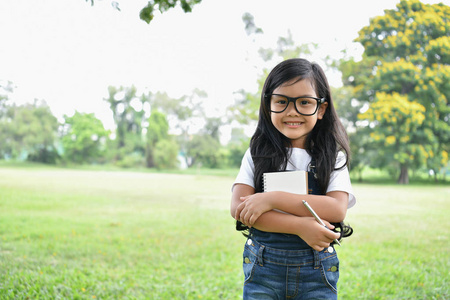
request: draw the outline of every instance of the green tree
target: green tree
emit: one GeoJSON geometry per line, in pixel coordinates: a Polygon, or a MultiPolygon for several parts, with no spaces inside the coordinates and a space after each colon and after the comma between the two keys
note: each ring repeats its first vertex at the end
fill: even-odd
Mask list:
{"type": "MultiPolygon", "coordinates": [[[[188,146],[193,129],[195,123],[206,118],[204,108],[202,104],[207,97],[207,93],[201,90],[194,89],[190,95],[184,95],[179,98],[172,98],[166,93],[157,93],[152,96],[151,101],[152,109],[156,109],[164,113],[170,121],[170,130],[177,135],[176,139],[182,153],[186,154],[188,146]]],[[[187,157],[185,154],[186,164],[190,165],[187,157]]]]}
{"type": "Polygon", "coordinates": [[[104,152],[104,147],[108,135],[108,131],[104,127],[101,121],[95,117],[95,115],[91,113],[82,113],[76,112],[71,117],[64,115],[65,121],[62,132],[61,139],[64,151],[63,157],[65,160],[80,164],[83,163],[91,163],[102,156],[104,152]]]}
{"type": "Polygon", "coordinates": [[[105,99],[109,104],[112,111],[114,120],[116,127],[116,138],[116,155],[115,160],[119,161],[123,159],[128,155],[139,156],[144,156],[146,150],[143,137],[143,130],[146,126],[146,107],[150,113],[150,106],[149,102],[150,94],[144,94],[138,95],[137,90],[134,86],[127,88],[123,87],[117,88],[112,86],[108,88],[109,95],[107,99],[105,99]]]}
{"type": "Polygon", "coordinates": [[[250,138],[246,136],[242,128],[233,128],[231,134],[231,138],[227,146],[228,154],[228,160],[227,162],[230,167],[239,167],[246,150],[249,148],[250,138]]]}
{"type": "MultiPolygon", "coordinates": [[[[256,93],[241,90],[236,94],[240,94],[240,98],[236,100],[236,104],[230,107],[231,118],[245,125],[258,120],[259,113],[260,97],[260,91],[262,90],[265,80],[269,73],[269,69],[263,68],[262,73],[257,80],[258,88],[256,93]]],[[[297,57],[306,57],[312,54],[313,50],[318,48],[318,44],[303,44],[299,45],[293,40],[291,32],[288,30],[287,37],[278,37],[277,48],[259,48],[259,55],[264,62],[275,60],[279,61],[297,57]]],[[[252,16],[248,14],[244,14],[243,19],[246,29],[248,35],[263,33],[261,29],[256,27],[252,16]]]]}
{"type": "MultiPolygon", "coordinates": [[[[150,0],[145,7],[142,8],[139,15],[140,19],[148,23],[149,23],[153,20],[155,11],[158,10],[163,13],[179,5],[180,5],[184,12],[191,12],[193,6],[201,2],[203,0],[150,0]]],[[[116,9],[120,11],[120,5],[119,1],[111,1],[111,5],[116,9]]],[[[94,4],[95,0],[86,0],[86,2],[90,2],[93,6],[94,4]]]]}
{"type": "MultiPolygon", "coordinates": [[[[169,125],[165,115],[157,110],[153,110],[150,116],[148,121],[148,125],[146,137],[147,137],[146,148],[146,164],[148,168],[155,167],[156,165],[156,160],[154,151],[158,143],[164,140],[167,140],[169,136],[169,125]]],[[[168,148],[168,143],[165,144],[161,144],[158,150],[160,150],[167,146],[168,148]]]]}
{"type": "Polygon", "coordinates": [[[58,156],[55,145],[57,136],[58,124],[56,117],[53,116],[47,104],[43,101],[36,100],[31,104],[7,106],[0,120],[0,139],[3,141],[0,144],[0,152],[6,157],[17,159],[26,159],[46,163],[55,163],[58,156]]]}
{"type": "Polygon", "coordinates": [[[1,82],[0,85],[0,140],[4,142],[0,144],[0,159],[8,157],[9,153],[11,152],[10,148],[5,141],[9,140],[10,128],[8,118],[10,118],[9,114],[10,106],[8,102],[9,98],[9,95],[12,91],[11,83],[1,82]]]}
{"type": "Polygon", "coordinates": [[[188,158],[189,156],[189,162],[188,166],[197,166],[209,168],[219,168],[224,159],[222,156],[223,152],[221,151],[221,147],[220,142],[209,134],[195,134],[192,138],[188,144],[187,153],[188,158]]]}
{"type": "MultiPolygon", "coordinates": [[[[415,0],[408,1],[402,0],[395,9],[385,11],[384,15],[373,18],[368,26],[362,28],[356,41],[360,42],[365,50],[360,66],[372,66],[368,72],[353,74],[361,84],[352,84],[361,90],[356,91],[360,101],[369,101],[371,107],[369,113],[361,115],[362,120],[369,121],[374,144],[380,143],[375,138],[386,137],[386,128],[399,129],[403,131],[419,114],[423,114],[424,120],[406,136],[395,136],[396,147],[389,147],[391,152],[380,151],[380,154],[392,156],[399,165],[400,172],[398,182],[405,183],[409,182],[408,169],[417,169],[421,167],[432,169],[437,173],[447,166],[450,141],[450,108],[448,104],[448,98],[450,94],[450,7],[442,4],[427,5],[415,0]],[[408,106],[414,114],[397,116],[396,112],[381,115],[392,120],[371,119],[371,112],[377,111],[381,102],[393,110],[408,106]],[[419,144],[425,149],[417,151],[419,144]],[[397,100],[401,104],[394,104],[397,100]],[[394,149],[401,152],[394,153],[394,149]]],[[[394,142],[394,136],[384,143],[394,142]]],[[[387,166],[389,159],[378,161],[385,161],[387,166]]]]}
{"type": "Polygon", "coordinates": [[[359,116],[360,112],[367,109],[367,99],[371,97],[374,91],[366,88],[370,84],[372,70],[376,63],[375,59],[366,58],[359,62],[355,62],[354,58],[345,57],[333,63],[334,67],[338,69],[342,74],[342,79],[344,86],[337,88],[332,88],[332,92],[333,98],[337,112],[343,124],[347,130],[350,142],[351,152],[351,172],[357,174],[360,182],[363,180],[362,175],[364,169],[368,166],[373,165],[373,161],[377,161],[378,147],[369,143],[370,138],[366,122],[360,121],[359,116]]]}
{"type": "Polygon", "coordinates": [[[13,92],[13,87],[12,82],[0,82],[0,118],[6,115],[8,108],[9,104],[8,102],[9,98],[9,94],[13,92]]]}
{"type": "Polygon", "coordinates": [[[400,163],[401,169],[400,178],[404,178],[404,184],[408,183],[407,166],[411,165],[415,162],[420,161],[428,156],[430,151],[429,145],[412,142],[410,140],[414,133],[419,129],[425,118],[425,108],[419,103],[409,101],[407,96],[394,93],[389,94],[381,92],[376,94],[376,97],[367,111],[360,115],[361,119],[368,120],[377,126],[378,130],[370,132],[370,136],[373,144],[377,145],[379,155],[383,158],[383,162],[390,166],[394,162],[400,163]]]}
{"type": "Polygon", "coordinates": [[[178,145],[174,140],[170,138],[171,139],[164,139],[157,142],[154,149],[154,155],[155,167],[158,169],[174,169],[178,167],[178,153],[179,149],[178,145]]]}

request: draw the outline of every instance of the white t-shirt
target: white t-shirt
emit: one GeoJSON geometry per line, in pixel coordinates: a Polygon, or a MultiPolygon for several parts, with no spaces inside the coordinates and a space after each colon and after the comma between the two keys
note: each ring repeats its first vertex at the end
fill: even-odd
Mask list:
{"type": "MultiPolygon", "coordinates": [[[[356,201],[351,184],[348,169],[349,168],[346,167],[332,172],[326,193],[333,191],[342,191],[348,193],[349,197],[348,208],[349,208],[355,205],[356,201]]],[[[240,170],[233,185],[238,184],[245,184],[254,188],[254,164],[250,153],[250,149],[248,149],[243,157],[240,170]]],[[[286,169],[290,171],[295,170],[308,171],[308,166],[311,160],[311,156],[304,149],[298,148],[292,148],[292,153],[286,169]]],[[[336,162],[336,168],[343,165],[345,162],[345,156],[343,152],[339,152],[336,162]]]]}

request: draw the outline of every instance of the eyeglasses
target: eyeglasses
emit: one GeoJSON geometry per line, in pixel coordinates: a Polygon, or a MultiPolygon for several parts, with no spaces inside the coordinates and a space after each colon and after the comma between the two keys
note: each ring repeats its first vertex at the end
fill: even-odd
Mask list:
{"type": "Polygon", "coordinates": [[[298,97],[294,98],[279,94],[266,94],[263,96],[267,99],[270,99],[270,111],[276,113],[281,113],[285,111],[289,105],[290,102],[293,102],[296,110],[299,114],[306,116],[314,115],[317,111],[319,105],[324,103],[327,100],[324,98],[319,98],[307,96],[298,97]]]}

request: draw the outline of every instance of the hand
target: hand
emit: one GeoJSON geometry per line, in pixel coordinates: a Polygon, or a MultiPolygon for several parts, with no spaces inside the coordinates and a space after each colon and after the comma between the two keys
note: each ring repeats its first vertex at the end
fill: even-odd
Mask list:
{"type": "Polygon", "coordinates": [[[258,218],[264,213],[273,209],[270,199],[270,193],[255,193],[257,194],[249,195],[244,197],[240,197],[242,203],[237,206],[236,210],[235,219],[238,220],[245,225],[251,228],[258,218]]]}
{"type": "Polygon", "coordinates": [[[315,250],[320,251],[327,247],[329,247],[333,240],[339,238],[341,235],[330,230],[334,229],[334,226],[328,222],[324,220],[322,221],[326,224],[327,228],[326,228],[321,225],[312,217],[300,217],[301,223],[299,227],[299,236],[310,246],[315,250]]]}

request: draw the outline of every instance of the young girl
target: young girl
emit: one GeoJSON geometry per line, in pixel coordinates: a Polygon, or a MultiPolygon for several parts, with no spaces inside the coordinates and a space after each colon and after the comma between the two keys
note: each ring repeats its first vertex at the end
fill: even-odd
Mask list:
{"type": "Polygon", "coordinates": [[[231,214],[237,221],[237,230],[249,229],[243,255],[243,267],[245,276],[244,291],[244,299],[337,299],[337,283],[339,275],[339,261],[333,246],[333,240],[348,236],[352,233],[352,229],[342,223],[345,217],[347,209],[355,204],[356,200],[353,194],[347,167],[349,156],[349,147],[347,135],[337,116],[330,93],[328,82],[321,67],[304,59],[289,59],[276,66],[267,77],[262,91],[258,125],[250,143],[250,149],[245,153],[239,173],[233,186],[231,205],[231,214]],[[263,172],[302,170],[308,171],[309,195],[292,194],[285,192],[263,192],[263,172]],[[321,226],[303,205],[301,200],[306,200],[329,228],[321,226]]]}

